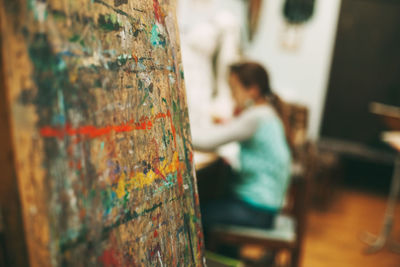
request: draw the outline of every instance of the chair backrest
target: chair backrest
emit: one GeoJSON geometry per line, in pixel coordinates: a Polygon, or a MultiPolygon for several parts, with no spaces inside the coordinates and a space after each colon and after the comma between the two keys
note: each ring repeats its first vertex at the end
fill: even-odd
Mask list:
{"type": "Polygon", "coordinates": [[[308,112],[308,108],[302,105],[294,103],[284,102],[285,107],[285,111],[287,119],[287,123],[286,130],[288,131],[287,135],[289,139],[289,143],[291,147],[293,154],[296,160],[297,155],[297,151],[303,147],[307,143],[308,112]]]}
{"type": "Polygon", "coordinates": [[[283,102],[284,110],[285,110],[286,124],[285,128],[287,132],[286,134],[293,158],[292,171],[292,180],[288,192],[283,212],[295,216],[294,211],[294,207],[295,199],[298,198],[294,193],[294,189],[300,181],[298,179],[302,178],[307,170],[307,151],[309,145],[307,142],[308,108],[302,105],[288,102],[283,102]]]}
{"type": "Polygon", "coordinates": [[[308,194],[310,183],[315,172],[316,165],[316,146],[307,139],[308,115],[308,110],[306,106],[286,102],[285,107],[288,119],[287,135],[290,140],[289,143],[291,148],[293,159],[293,170],[292,177],[287,196],[287,202],[282,212],[291,216],[296,220],[296,241],[298,249],[296,253],[297,262],[300,262],[301,250],[307,223],[307,212],[309,204],[308,194]]]}

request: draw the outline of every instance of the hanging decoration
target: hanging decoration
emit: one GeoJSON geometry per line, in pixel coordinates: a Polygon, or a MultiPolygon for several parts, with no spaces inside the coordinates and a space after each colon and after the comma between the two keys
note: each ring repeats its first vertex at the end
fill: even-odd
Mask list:
{"type": "Polygon", "coordinates": [[[283,13],[285,20],[285,28],[282,35],[281,41],[282,47],[283,47],[289,50],[297,50],[301,42],[303,33],[303,27],[305,23],[309,21],[312,17],[314,13],[315,5],[315,0],[285,0],[283,8],[283,13]]]}
{"type": "Polygon", "coordinates": [[[263,0],[249,0],[248,3],[248,14],[247,18],[248,30],[248,35],[249,41],[252,41],[253,39],[259,23],[259,21],[261,10],[263,0]]]}
{"type": "Polygon", "coordinates": [[[284,4],[284,6],[283,10],[284,16],[287,22],[291,24],[301,24],[307,22],[312,16],[314,11],[315,1],[316,0],[286,0],[284,4]]]}

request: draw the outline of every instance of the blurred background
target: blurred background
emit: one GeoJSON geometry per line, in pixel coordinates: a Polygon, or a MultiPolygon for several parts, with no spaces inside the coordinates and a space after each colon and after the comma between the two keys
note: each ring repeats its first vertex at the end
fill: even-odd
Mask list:
{"type": "MultiPolygon", "coordinates": [[[[272,89],[284,100],[290,124],[288,134],[293,143],[292,150],[294,162],[292,182],[288,196],[287,212],[297,223],[293,227],[284,228],[283,232],[293,232],[295,237],[287,239],[273,233],[257,233],[258,239],[251,238],[251,232],[238,233],[218,233],[217,238],[241,243],[241,258],[250,266],[265,266],[265,251],[274,251],[274,260],[271,266],[384,266],[400,266],[399,248],[392,240],[400,241],[400,216],[398,206],[398,186],[394,167],[399,150],[400,90],[400,1],[393,0],[178,0],[178,20],[181,33],[182,53],[192,131],[219,120],[230,119],[234,106],[227,80],[229,66],[237,61],[248,60],[259,62],[269,71],[272,89]],[[377,242],[368,232],[380,236],[377,242]]],[[[212,168],[213,161],[220,157],[235,166],[238,150],[237,145],[230,144],[218,150],[217,156],[198,152],[195,154],[200,200],[213,197],[218,190],[218,181],[207,181],[207,177],[218,177],[218,169],[212,168]]]]}

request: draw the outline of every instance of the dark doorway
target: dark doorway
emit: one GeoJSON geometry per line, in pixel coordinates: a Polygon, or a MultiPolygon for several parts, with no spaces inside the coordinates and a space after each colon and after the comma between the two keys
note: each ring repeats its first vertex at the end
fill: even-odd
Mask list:
{"type": "Polygon", "coordinates": [[[330,79],[326,101],[321,132],[321,138],[331,138],[347,142],[363,148],[382,150],[387,148],[380,140],[381,131],[387,130],[379,118],[369,112],[369,105],[373,101],[400,106],[400,1],[394,0],[342,0],[342,2],[330,79]]]}

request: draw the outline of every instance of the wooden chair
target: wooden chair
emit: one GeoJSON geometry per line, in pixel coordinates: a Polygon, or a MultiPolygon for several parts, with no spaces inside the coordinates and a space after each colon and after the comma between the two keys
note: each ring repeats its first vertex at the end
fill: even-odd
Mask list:
{"type": "MultiPolygon", "coordinates": [[[[301,142],[297,139],[292,143],[297,144],[294,153],[295,162],[293,168],[293,172],[287,200],[284,208],[281,213],[277,216],[274,228],[270,230],[232,225],[219,225],[211,229],[209,237],[210,243],[212,247],[216,247],[221,244],[227,244],[240,246],[245,245],[257,245],[276,253],[285,250],[290,252],[290,265],[294,267],[300,266],[301,254],[303,239],[306,226],[307,200],[308,185],[314,169],[314,146],[309,143],[301,142]]],[[[291,123],[291,129],[302,129],[294,123],[291,123]]],[[[290,136],[299,136],[294,132],[290,132],[290,136]]],[[[301,119],[306,123],[303,116],[301,119]]]]}
{"type": "Polygon", "coordinates": [[[289,206],[276,219],[274,228],[270,230],[255,228],[230,225],[218,225],[212,229],[209,237],[212,247],[216,247],[220,244],[229,244],[241,246],[244,245],[256,245],[261,246],[267,250],[278,252],[282,250],[286,250],[290,252],[291,256],[291,266],[295,267],[300,266],[300,260],[302,244],[306,225],[307,202],[308,178],[304,177],[293,177],[289,195],[289,206]]]}

